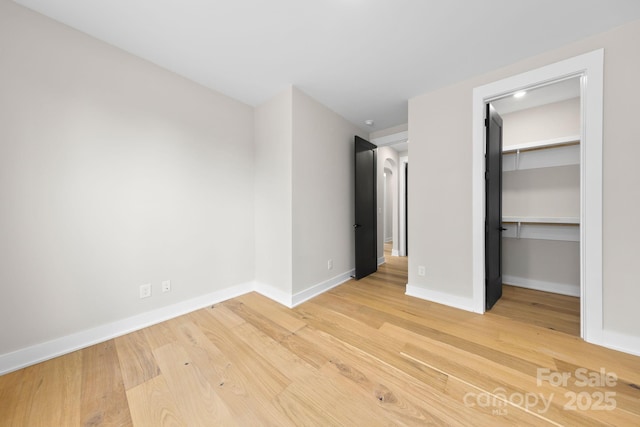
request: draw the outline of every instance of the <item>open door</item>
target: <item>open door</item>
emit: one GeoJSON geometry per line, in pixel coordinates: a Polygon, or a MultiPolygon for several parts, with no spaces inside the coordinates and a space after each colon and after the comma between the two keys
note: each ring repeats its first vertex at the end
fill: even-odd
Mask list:
{"type": "Polygon", "coordinates": [[[355,233],[355,278],[359,279],[377,271],[377,215],[376,156],[375,145],[355,135],[355,224],[353,225],[355,233]]]}
{"type": "Polygon", "coordinates": [[[408,234],[409,236],[408,229],[408,185],[409,187],[408,180],[408,163],[405,163],[405,172],[404,170],[405,176],[405,199],[404,203],[405,203],[404,213],[405,217],[404,221],[405,229],[405,237],[404,241],[405,245],[405,253],[404,251],[405,256],[408,256],[408,234]]]}
{"type": "Polygon", "coordinates": [[[490,103],[486,105],[486,169],[485,176],[486,184],[485,243],[485,302],[487,311],[493,306],[502,295],[501,254],[501,234],[503,230],[502,223],[502,119],[490,103]]]}

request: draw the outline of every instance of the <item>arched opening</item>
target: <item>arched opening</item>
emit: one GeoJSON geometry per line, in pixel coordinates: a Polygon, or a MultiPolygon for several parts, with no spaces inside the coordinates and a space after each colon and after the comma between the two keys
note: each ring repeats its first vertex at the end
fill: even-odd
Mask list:
{"type": "Polygon", "coordinates": [[[385,247],[387,250],[387,256],[398,256],[398,229],[399,215],[398,208],[399,204],[398,197],[399,196],[398,165],[397,153],[393,150],[387,147],[379,147],[378,150],[379,161],[378,166],[378,181],[379,185],[378,200],[378,258],[379,264],[385,263],[385,247]]]}

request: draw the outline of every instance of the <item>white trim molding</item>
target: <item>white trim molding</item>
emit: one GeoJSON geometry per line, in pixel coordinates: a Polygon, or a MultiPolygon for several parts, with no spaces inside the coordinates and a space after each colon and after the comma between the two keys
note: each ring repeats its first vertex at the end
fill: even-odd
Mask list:
{"type": "Polygon", "coordinates": [[[276,302],[289,308],[293,306],[292,298],[291,294],[267,284],[259,282],[255,282],[254,288],[252,290],[276,302]]]}
{"type": "Polygon", "coordinates": [[[378,147],[392,145],[409,141],[408,140],[408,131],[404,131],[396,133],[383,137],[375,138],[370,141],[378,147]]]}
{"type": "Polygon", "coordinates": [[[503,275],[503,283],[506,284],[518,287],[536,290],[570,296],[576,297],[580,296],[580,284],[571,284],[550,282],[527,278],[505,275],[503,275]]]}
{"type": "Polygon", "coordinates": [[[426,289],[417,285],[406,284],[406,295],[441,304],[468,311],[474,311],[474,302],[472,298],[458,296],[447,293],[426,289]]]}
{"type": "Polygon", "coordinates": [[[602,345],[609,348],[627,353],[638,356],[640,356],[640,337],[609,330],[603,330],[603,336],[602,345]]]}
{"type": "Polygon", "coordinates": [[[567,78],[581,77],[581,109],[582,113],[580,141],[581,177],[580,246],[581,282],[581,335],[587,342],[607,346],[603,339],[602,239],[602,175],[604,50],[600,49],[585,54],[475,88],[473,92],[472,155],[472,207],[473,305],[474,311],[483,313],[485,309],[484,228],[485,193],[484,186],[484,148],[485,144],[484,119],[486,103],[517,91],[547,85],[567,78]]]}
{"type": "Polygon", "coordinates": [[[296,306],[317,296],[350,280],[355,273],[354,269],[329,279],[304,290],[293,295],[291,308],[296,306]]]}
{"type": "Polygon", "coordinates": [[[253,290],[254,286],[252,282],[237,285],[201,296],[110,323],[106,324],[25,348],[6,354],[0,355],[0,375],[84,348],[94,345],[179,316],[247,293],[253,290]]]}
{"type": "Polygon", "coordinates": [[[121,336],[153,325],[245,294],[254,291],[289,308],[292,308],[349,280],[356,271],[350,270],[293,295],[269,285],[257,282],[249,282],[229,287],[228,288],[137,315],[41,343],[9,353],[0,355],[0,375],[10,372],[121,336]]]}

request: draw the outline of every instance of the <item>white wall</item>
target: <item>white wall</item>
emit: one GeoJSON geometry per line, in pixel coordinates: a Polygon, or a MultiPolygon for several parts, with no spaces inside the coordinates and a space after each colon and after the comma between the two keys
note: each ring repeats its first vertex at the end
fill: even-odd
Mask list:
{"type": "Polygon", "coordinates": [[[292,290],[292,163],[292,113],[293,109],[292,98],[292,87],[255,109],[255,280],[262,286],[270,289],[270,295],[281,300],[291,294],[292,290]]]}
{"type": "Polygon", "coordinates": [[[253,280],[254,273],[253,188],[253,108],[216,93],[5,0],[0,3],[0,278],[2,293],[0,301],[0,355],[35,344],[108,323],[253,280]],[[153,285],[153,297],[139,300],[138,287],[146,282],[153,285]],[[161,294],[160,281],[170,279],[174,290],[161,294]]]}
{"type": "Polygon", "coordinates": [[[640,20],[616,29],[557,49],[475,78],[413,98],[409,103],[409,131],[411,138],[410,200],[409,281],[414,287],[456,298],[472,299],[472,263],[471,202],[472,198],[471,159],[472,92],[475,87],[600,48],[605,48],[603,192],[604,200],[603,213],[604,325],[607,330],[630,337],[637,342],[640,338],[635,315],[640,295],[635,268],[640,230],[629,226],[640,214],[640,199],[632,196],[635,183],[640,181],[640,169],[635,166],[640,150],[637,138],[640,133],[640,121],[637,116],[640,87],[637,77],[640,73],[640,50],[636,48],[640,35],[640,20]],[[426,265],[427,276],[419,277],[416,271],[419,265],[426,265]]]}
{"type": "Polygon", "coordinates": [[[352,225],[354,220],[354,135],[365,135],[361,130],[296,88],[290,87],[256,110],[256,214],[256,279],[258,291],[288,306],[294,305],[347,279],[352,275],[354,266],[354,238],[352,225]],[[328,268],[329,259],[333,268],[328,268]]]}
{"type": "Polygon", "coordinates": [[[566,100],[502,115],[503,121],[503,147],[534,141],[539,141],[580,134],[580,97],[566,100]]]}
{"type": "Polygon", "coordinates": [[[502,271],[504,283],[512,285],[566,294],[573,292],[573,296],[578,296],[580,289],[580,253],[579,242],[530,239],[524,239],[503,238],[502,243],[502,271]]]}
{"type": "Polygon", "coordinates": [[[548,217],[580,217],[580,182],[579,165],[564,166],[511,171],[503,173],[503,216],[548,217]]]}
{"type": "Polygon", "coordinates": [[[354,184],[354,136],[366,137],[366,133],[295,87],[293,94],[293,294],[300,294],[313,288],[321,289],[348,278],[354,267],[354,184]],[[333,260],[333,269],[326,268],[329,259],[333,260]]]}

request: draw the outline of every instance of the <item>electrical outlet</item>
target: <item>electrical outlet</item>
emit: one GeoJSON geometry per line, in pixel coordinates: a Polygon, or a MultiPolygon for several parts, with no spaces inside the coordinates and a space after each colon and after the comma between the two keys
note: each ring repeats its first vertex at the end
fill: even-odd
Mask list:
{"type": "Polygon", "coordinates": [[[425,276],[426,274],[426,270],[425,266],[418,266],[418,276],[425,276]]]}
{"type": "Polygon", "coordinates": [[[332,270],[333,268],[333,260],[331,259],[330,258],[327,262],[327,266],[328,270],[332,270]]]}
{"type": "Polygon", "coordinates": [[[141,299],[151,297],[151,284],[144,284],[139,287],[139,296],[141,299]]]}
{"type": "Polygon", "coordinates": [[[166,280],[162,282],[162,291],[163,293],[172,291],[171,290],[171,282],[170,280],[166,280]]]}

